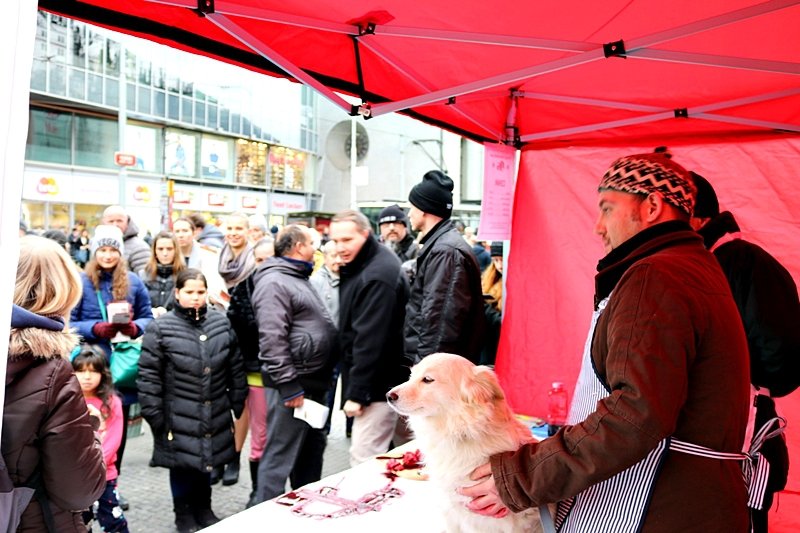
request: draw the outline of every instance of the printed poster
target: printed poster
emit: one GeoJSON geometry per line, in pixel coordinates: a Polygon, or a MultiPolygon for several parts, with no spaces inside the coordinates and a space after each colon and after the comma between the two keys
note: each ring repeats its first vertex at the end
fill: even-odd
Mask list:
{"type": "Polygon", "coordinates": [[[509,240],[511,236],[512,213],[515,185],[515,165],[516,149],[510,146],[491,143],[484,143],[484,172],[483,195],[478,234],[479,239],[486,241],[494,241],[509,240]]]}

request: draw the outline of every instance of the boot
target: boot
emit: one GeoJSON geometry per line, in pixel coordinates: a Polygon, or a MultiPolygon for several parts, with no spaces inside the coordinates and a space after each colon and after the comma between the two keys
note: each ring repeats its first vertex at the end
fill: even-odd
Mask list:
{"type": "Polygon", "coordinates": [[[210,477],[210,485],[214,485],[218,483],[222,477],[224,468],[223,466],[219,466],[214,468],[211,472],[210,477]]]}
{"type": "Polygon", "coordinates": [[[222,478],[222,483],[224,486],[228,486],[236,484],[238,482],[240,469],[240,457],[241,453],[237,451],[234,461],[225,465],[224,472],[222,478]]]}
{"type": "Polygon", "coordinates": [[[246,505],[246,509],[248,509],[256,504],[260,503],[257,499],[257,484],[259,461],[250,460],[249,463],[252,489],[249,496],[249,499],[246,505]]]}
{"type": "Polygon", "coordinates": [[[187,498],[173,498],[174,503],[175,523],[178,533],[193,533],[199,531],[200,527],[196,521],[190,505],[186,499],[187,498]]]}
{"type": "Polygon", "coordinates": [[[196,509],[194,513],[194,518],[197,524],[202,528],[208,527],[215,524],[219,522],[220,520],[213,512],[211,508],[196,509]]]}

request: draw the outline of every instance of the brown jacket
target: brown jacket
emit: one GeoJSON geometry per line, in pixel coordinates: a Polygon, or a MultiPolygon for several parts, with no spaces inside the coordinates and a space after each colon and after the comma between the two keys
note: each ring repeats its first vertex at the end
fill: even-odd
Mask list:
{"type": "MultiPolygon", "coordinates": [[[[704,249],[700,238],[685,225],[675,222],[650,227],[607,256],[596,279],[598,301],[614,290],[595,330],[591,351],[596,373],[611,391],[583,423],[566,427],[552,438],[492,458],[492,469],[501,497],[513,511],[566,499],[640,461],[661,440],[670,436],[719,451],[740,452],[747,420],[748,376],[746,340],[728,285],[714,257],[704,249]]],[[[669,451],[654,488],[642,531],[649,532],[700,531],[747,532],[746,491],[739,462],[707,459],[669,451]]]]}
{"type": "MultiPolygon", "coordinates": [[[[2,432],[2,452],[13,482],[17,485],[26,484],[38,467],[57,532],[86,531],[81,518],[81,510],[89,507],[105,489],[105,467],[101,448],[95,437],[81,390],[70,364],[62,354],[68,354],[75,342],[73,335],[39,329],[27,328],[23,330],[12,329],[8,359],[2,432]],[[20,331],[26,332],[28,342],[20,342],[20,331]],[[32,343],[37,349],[34,356],[30,350],[32,343]]],[[[47,532],[40,504],[34,499],[25,511],[18,532],[47,532]]]]}

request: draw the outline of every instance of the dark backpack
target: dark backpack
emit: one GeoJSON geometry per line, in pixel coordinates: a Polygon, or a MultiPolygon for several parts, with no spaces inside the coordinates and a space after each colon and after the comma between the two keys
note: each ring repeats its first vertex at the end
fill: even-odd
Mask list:
{"type": "Polygon", "coordinates": [[[790,273],[773,257],[759,246],[740,239],[735,239],[719,246],[714,252],[730,284],[733,296],[741,316],[747,337],[750,356],[751,383],[758,387],[768,387],[771,397],[784,397],[800,387],[800,302],[796,285],[790,273]]]}
{"type": "Polygon", "coordinates": [[[34,495],[35,489],[26,486],[20,487],[16,487],[9,476],[4,457],[0,453],[0,533],[15,533],[21,520],[21,517],[34,495]]]}

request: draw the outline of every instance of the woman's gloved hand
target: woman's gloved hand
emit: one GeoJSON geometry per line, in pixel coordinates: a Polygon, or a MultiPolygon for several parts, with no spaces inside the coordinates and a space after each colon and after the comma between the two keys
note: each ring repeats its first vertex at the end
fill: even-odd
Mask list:
{"type": "Polygon", "coordinates": [[[92,332],[96,337],[105,339],[109,339],[113,338],[116,334],[119,328],[119,324],[114,324],[107,322],[97,322],[92,328],[92,332]]]}

